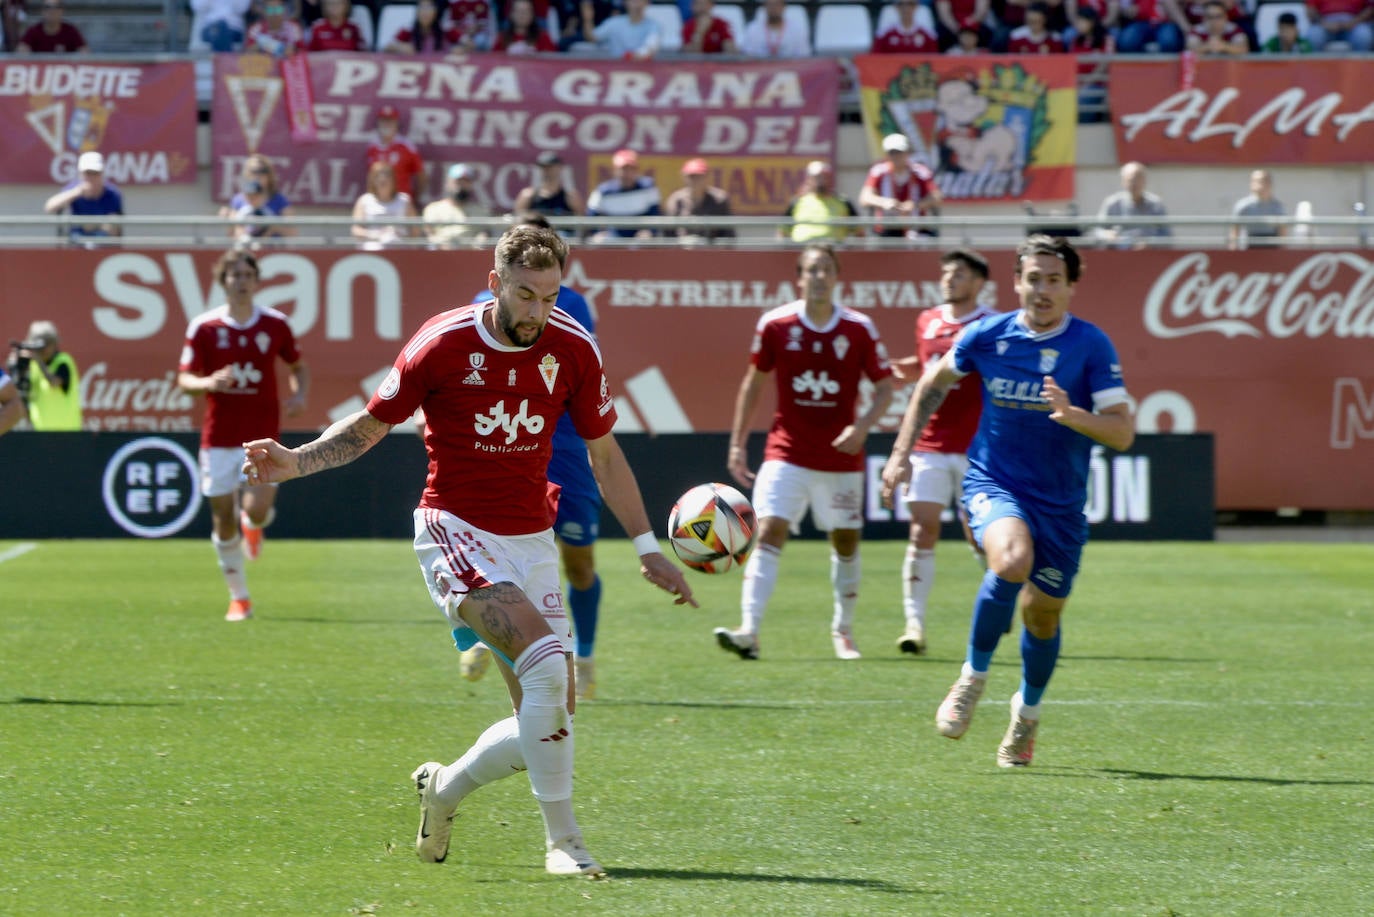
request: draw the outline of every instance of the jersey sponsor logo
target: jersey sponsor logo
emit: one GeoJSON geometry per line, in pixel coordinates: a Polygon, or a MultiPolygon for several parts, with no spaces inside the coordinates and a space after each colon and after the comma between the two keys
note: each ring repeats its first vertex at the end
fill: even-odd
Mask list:
{"type": "Polygon", "coordinates": [[[264,374],[251,363],[240,364],[236,362],[230,365],[236,388],[243,389],[255,388],[262,380],[264,374]]]}
{"type": "Polygon", "coordinates": [[[462,382],[466,385],[484,385],[484,380],[480,373],[474,368],[462,382]]]}
{"type": "Polygon", "coordinates": [[[793,378],[792,388],[795,393],[807,396],[798,403],[828,403],[823,401],[824,396],[837,394],[841,388],[839,382],[830,378],[824,370],[818,373],[808,369],[804,374],[793,378]]]}
{"type": "Polygon", "coordinates": [[[400,381],[400,374],[398,368],[392,367],[380,384],[377,390],[377,396],[383,400],[389,400],[395,397],[399,391],[400,381]]]}
{"type": "Polygon", "coordinates": [[[550,394],[553,393],[556,380],[560,368],[560,364],[554,356],[550,354],[546,354],[541,359],[539,365],[539,370],[541,375],[550,394]]]}
{"type": "Polygon", "coordinates": [[[504,398],[485,414],[474,415],[474,428],[478,434],[484,437],[490,436],[498,430],[505,434],[505,445],[509,446],[517,439],[521,430],[537,435],[545,428],[545,418],[540,414],[529,415],[529,399],[522,399],[516,413],[512,414],[507,412],[504,398]]]}
{"type": "Polygon", "coordinates": [[[1040,380],[1017,380],[998,377],[984,378],[985,386],[991,397],[1002,402],[1009,402],[1043,404],[1043,399],[1040,380]]]}
{"type": "Polygon", "coordinates": [[[833,340],[832,345],[837,359],[843,360],[850,347],[850,342],[846,336],[841,334],[836,336],[833,340]]]}
{"type": "Polygon", "coordinates": [[[197,483],[198,464],[186,450],[174,441],[159,437],[144,437],[122,445],[107,462],[102,481],[102,495],[108,515],[125,531],[138,537],[159,538],[177,534],[190,524],[200,510],[201,496],[197,483]]]}
{"type": "Polygon", "coordinates": [[[469,357],[470,368],[479,370],[484,368],[486,360],[486,354],[479,352],[472,352],[469,357]]]}
{"type": "Polygon", "coordinates": [[[1039,371],[1047,374],[1052,372],[1057,363],[1059,352],[1053,349],[1045,348],[1040,351],[1039,371]]]}

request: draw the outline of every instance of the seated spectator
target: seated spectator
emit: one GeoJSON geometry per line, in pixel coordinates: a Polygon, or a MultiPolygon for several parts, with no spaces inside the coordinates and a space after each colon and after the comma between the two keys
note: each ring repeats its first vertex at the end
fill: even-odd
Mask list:
{"type": "Polygon", "coordinates": [[[1262,50],[1266,53],[1294,54],[1299,53],[1312,53],[1313,48],[1309,40],[1300,34],[1296,15],[1291,12],[1285,12],[1278,15],[1276,34],[1272,36],[1264,43],[1262,50]]]}
{"type": "Polygon", "coordinates": [[[1050,10],[1047,4],[1037,0],[1025,8],[1025,24],[1012,31],[1008,37],[1007,52],[1014,54],[1036,54],[1063,53],[1066,49],[1061,39],[1048,28],[1050,10]]]}
{"type": "Polygon", "coordinates": [[[894,5],[897,15],[895,22],[876,34],[871,51],[875,53],[937,53],[939,49],[936,36],[923,28],[916,16],[918,5],[917,0],[897,0],[894,5]]]}
{"type": "MultiPolygon", "coordinates": [[[[671,193],[667,199],[665,207],[666,215],[677,217],[716,217],[733,215],[728,192],[721,188],[708,184],[709,165],[704,158],[692,158],[684,164],[681,171],[685,185],[671,193]]],[[[685,224],[671,231],[685,241],[711,240],[736,237],[735,229],[727,226],[696,226],[685,224]]]]}
{"type": "Polygon", "coordinates": [[[492,50],[511,54],[552,53],[559,51],[558,45],[547,32],[542,22],[536,18],[533,0],[511,0],[509,22],[498,34],[492,50]]]}
{"type": "MultiPolygon", "coordinates": [[[[583,39],[584,34],[590,35],[595,27],[619,12],[615,0],[591,0],[589,15],[584,24],[584,0],[549,0],[558,11],[560,33],[557,39],[560,50],[567,50],[574,45],[591,39],[583,39]]],[[[536,18],[540,17],[540,4],[536,1],[536,18]]],[[[542,16],[547,17],[547,10],[542,16]]]]}
{"type": "Polygon", "coordinates": [[[944,53],[950,55],[975,55],[989,53],[989,49],[986,43],[987,29],[971,23],[964,23],[960,28],[956,36],[956,43],[947,49],[944,53]]]}
{"type": "Polygon", "coordinates": [[[350,0],[323,0],[323,17],[311,25],[307,42],[307,50],[311,52],[334,51],[363,51],[368,50],[361,31],[357,25],[350,21],[351,9],[350,0]]]}
{"type": "Polygon", "coordinates": [[[287,0],[269,0],[262,7],[263,17],[249,27],[245,44],[246,50],[263,52],[278,58],[289,56],[302,49],[305,44],[305,31],[297,20],[288,16],[287,0]]]}
{"type": "Polygon", "coordinates": [[[539,173],[536,183],[521,190],[516,198],[512,209],[516,213],[533,212],[549,217],[584,215],[586,211],[586,204],[579,192],[564,183],[564,162],[558,154],[551,150],[545,150],[538,155],[535,162],[539,173]]]}
{"type": "MultiPolygon", "coordinates": [[[[640,174],[637,152],[630,149],[621,149],[615,153],[612,160],[615,176],[597,186],[588,198],[587,213],[591,216],[658,216],[662,215],[660,191],[652,178],[640,174]]],[[[594,233],[592,241],[607,241],[634,238],[651,238],[658,234],[652,227],[626,228],[609,227],[594,233]]]]}
{"type": "Polygon", "coordinates": [[[398,191],[395,172],[389,162],[377,161],[369,167],[367,178],[367,191],[358,198],[353,209],[354,224],[351,235],[362,241],[364,250],[378,250],[410,235],[410,227],[402,225],[378,225],[380,221],[417,216],[412,199],[408,194],[398,191]]]}
{"type": "Polygon", "coordinates": [[[200,37],[211,50],[217,52],[227,52],[237,50],[244,41],[246,30],[245,20],[252,5],[252,0],[190,0],[191,9],[201,23],[200,37]]]}
{"type": "Polygon", "coordinates": [[[415,144],[399,132],[400,113],[396,107],[388,104],[378,107],[376,117],[376,134],[366,149],[366,160],[369,166],[380,161],[386,162],[392,167],[398,190],[410,196],[413,201],[421,201],[424,184],[424,163],[415,144]]]}
{"type": "Polygon", "coordinates": [[[1067,43],[1072,44],[1073,38],[1081,31],[1077,24],[1079,15],[1085,10],[1092,10],[1096,17],[1112,38],[1114,45],[1116,35],[1121,23],[1121,5],[1119,0],[1067,0],[1068,5],[1069,33],[1066,37],[1067,43]]]}
{"type": "Polygon", "coordinates": [[[582,16],[584,39],[595,43],[599,49],[614,59],[645,60],[655,57],[661,45],[661,32],[657,22],[647,17],[648,0],[625,0],[625,13],[611,16],[587,32],[587,23],[592,21],[594,9],[589,0],[584,0],[582,16]]]}
{"type": "Polygon", "coordinates": [[[275,238],[296,235],[295,227],[276,223],[253,222],[250,218],[273,217],[290,217],[295,214],[288,199],[281,193],[275,169],[269,158],[261,154],[252,154],[245,159],[241,175],[239,192],[219,212],[220,217],[234,222],[228,233],[241,245],[265,238],[275,238]]]}
{"type": "MultiPolygon", "coordinates": [[[[1076,4],[1074,13],[1068,50],[1074,53],[1115,54],[1116,43],[1108,21],[1101,10],[1094,6],[1084,3],[1076,4]]],[[[1100,65],[1088,64],[1089,69],[1094,69],[1100,65]]],[[[1105,79],[1106,75],[1105,69],[1100,75],[1105,79]]],[[[1115,2],[1110,6],[1115,12],[1115,2]]],[[[1080,68],[1080,73],[1087,72],[1080,68]]]]}
{"type": "Polygon", "coordinates": [[[0,50],[9,53],[15,51],[23,30],[22,24],[26,17],[26,5],[25,0],[0,0],[0,37],[4,38],[0,46],[0,50]]]}
{"type": "MultiPolygon", "coordinates": [[[[1122,167],[1120,172],[1123,190],[1115,192],[1104,199],[1098,214],[1100,220],[1115,217],[1167,217],[1167,211],[1160,197],[1145,189],[1147,174],[1145,166],[1139,162],[1129,162],[1122,167]]],[[[1100,226],[1096,231],[1099,239],[1119,248],[1144,248],[1154,239],[1164,239],[1173,235],[1167,222],[1162,220],[1155,224],[1100,226]]]]}
{"type": "Polygon", "coordinates": [[[1200,54],[1233,56],[1248,54],[1250,50],[1249,40],[1244,31],[1229,18],[1225,4],[1219,0],[1212,0],[1205,4],[1204,24],[1194,26],[1188,37],[1188,49],[1200,54]]]}
{"type": "Polygon", "coordinates": [[[991,43],[992,50],[997,53],[1038,53],[1034,51],[1010,52],[1011,35],[1027,24],[1027,11],[1035,2],[1045,5],[1045,29],[1063,42],[1062,36],[1069,25],[1069,12],[1065,8],[1065,0],[991,0],[992,11],[997,24],[991,43]]]}
{"type": "Polygon", "coordinates": [[[488,0],[450,0],[447,8],[448,22],[451,27],[459,32],[461,44],[466,48],[473,48],[480,51],[488,50],[491,42],[492,12],[488,0]]]}
{"type": "Polygon", "coordinates": [[[1148,50],[1147,45],[1153,43],[1157,45],[1159,53],[1176,53],[1183,50],[1190,25],[1178,0],[1135,0],[1133,14],[1127,19],[1127,11],[1123,10],[1123,24],[1117,39],[1118,50],[1122,53],[1142,53],[1148,50]]]}
{"type": "Polygon", "coordinates": [[[684,23],[682,33],[682,53],[705,54],[715,53],[736,54],[738,49],[729,23],[714,15],[714,0],[692,0],[691,11],[692,15],[684,23]]]}
{"type": "Polygon", "coordinates": [[[438,0],[418,0],[415,10],[415,19],[412,25],[397,32],[383,50],[387,53],[400,54],[440,54],[464,47],[463,36],[457,29],[443,28],[440,21],[440,8],[438,0]]]}
{"type": "Polygon", "coordinates": [[[43,0],[41,8],[41,21],[25,31],[15,49],[17,54],[42,53],[87,53],[89,48],[81,32],[73,25],[64,21],[62,0],[43,0]]]}
{"type": "Polygon", "coordinates": [[[943,200],[933,172],[926,166],[911,159],[911,142],[905,134],[893,133],[883,138],[884,159],[870,167],[859,195],[859,205],[866,207],[875,218],[875,231],[878,236],[893,238],[913,238],[922,233],[914,228],[883,226],[883,216],[907,219],[918,215],[938,213],[943,200]]]}
{"type": "MultiPolygon", "coordinates": [[[[124,214],[122,196],[116,188],[105,180],[103,155],[94,151],[81,154],[77,162],[79,177],[45,202],[44,211],[50,215],[68,211],[75,216],[92,217],[124,214]]],[[[111,223],[72,223],[68,230],[70,239],[77,242],[95,238],[121,236],[123,228],[111,223]]]]}
{"type": "Polygon", "coordinates": [[[779,226],[779,234],[801,243],[819,239],[842,240],[861,233],[856,228],[831,224],[835,218],[857,217],[858,213],[853,204],[846,198],[835,193],[833,168],[827,163],[816,159],[807,165],[802,185],[783,214],[793,222],[793,226],[779,226]]]}
{"type": "Polygon", "coordinates": [[[753,19],[746,27],[739,45],[740,52],[748,56],[773,59],[797,58],[810,56],[811,50],[809,38],[798,23],[785,15],[786,0],[765,0],[753,19]]]}
{"type": "Polygon", "coordinates": [[[1367,0],[1308,0],[1307,5],[1310,24],[1306,37],[1315,52],[1324,50],[1328,42],[1333,40],[1346,41],[1354,51],[1369,52],[1374,45],[1374,28],[1370,25],[1374,16],[1374,5],[1367,0]]]}
{"type": "Polygon", "coordinates": [[[946,52],[957,45],[964,49],[964,53],[976,53],[969,50],[970,43],[959,39],[960,32],[969,29],[977,29],[978,41],[971,46],[979,48],[987,48],[991,40],[991,32],[986,25],[990,10],[990,0],[935,0],[936,27],[940,48],[946,52]]]}
{"type": "MultiPolygon", "coordinates": [[[[1238,218],[1273,216],[1286,216],[1286,207],[1273,196],[1272,177],[1267,170],[1259,169],[1251,172],[1249,179],[1250,194],[1236,202],[1232,210],[1232,216],[1238,218]]],[[[1249,247],[1276,245],[1286,233],[1286,226],[1278,224],[1237,222],[1231,225],[1228,232],[1228,244],[1231,249],[1242,249],[1249,247]]]]}
{"type": "Polygon", "coordinates": [[[474,183],[476,173],[472,166],[461,162],[450,167],[445,188],[445,197],[427,204],[423,213],[425,229],[432,244],[442,248],[451,248],[468,243],[474,244],[484,242],[488,236],[485,229],[471,225],[472,220],[489,216],[490,212],[477,198],[474,183]]]}
{"type": "MultiPolygon", "coordinates": [[[[1108,89],[1107,84],[1109,65],[1107,61],[1090,61],[1080,58],[1078,63],[1079,123],[1095,123],[1106,119],[1105,110],[1108,89]]],[[[1068,50],[1076,55],[1091,54],[1115,54],[1115,40],[1101,20],[1099,11],[1092,6],[1082,5],[1075,10],[1072,42],[1068,50]]]]}

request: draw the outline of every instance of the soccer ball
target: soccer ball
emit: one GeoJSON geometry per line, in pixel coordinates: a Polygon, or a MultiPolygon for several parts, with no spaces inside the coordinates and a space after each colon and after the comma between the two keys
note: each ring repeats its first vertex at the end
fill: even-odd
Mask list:
{"type": "Polygon", "coordinates": [[[669,516],[668,537],[675,554],[687,567],[707,573],[723,573],[735,565],[744,563],[758,538],[757,517],[748,499],[733,487],[718,483],[695,486],[679,498],[669,516]]]}

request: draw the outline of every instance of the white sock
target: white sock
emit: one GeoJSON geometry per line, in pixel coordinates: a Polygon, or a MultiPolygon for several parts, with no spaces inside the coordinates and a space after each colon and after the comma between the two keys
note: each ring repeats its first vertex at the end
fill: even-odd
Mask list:
{"type": "Polygon", "coordinates": [[[770,545],[759,544],[748,559],[744,568],[741,603],[742,630],[749,633],[758,633],[767,605],[776,586],[780,557],[779,549],[770,545]]]}
{"type": "Polygon", "coordinates": [[[275,519],[276,513],[275,506],[271,506],[268,511],[261,525],[254,522],[246,511],[241,511],[240,515],[241,523],[246,527],[252,529],[264,529],[271,525],[275,519]]]}
{"type": "Polygon", "coordinates": [[[987,680],[989,672],[980,672],[973,669],[969,662],[965,661],[962,665],[961,670],[961,676],[970,676],[976,679],[987,680]]]}
{"type": "Polygon", "coordinates": [[[571,835],[581,834],[573,812],[571,798],[557,801],[540,801],[540,807],[546,830],[546,848],[551,849],[555,843],[571,835]]]}
{"type": "Polygon", "coordinates": [[[1029,720],[1039,721],[1042,704],[1037,704],[1033,706],[1025,704],[1019,691],[1013,696],[1012,707],[1013,715],[1029,720]]]}
{"type": "Polygon", "coordinates": [[[904,613],[908,626],[924,629],[928,599],[933,585],[935,573],[935,551],[931,549],[920,549],[908,544],[903,565],[903,591],[904,613]]]}
{"type": "Polygon", "coordinates": [[[232,599],[243,600],[249,599],[244,570],[245,557],[242,550],[241,537],[237,535],[230,541],[222,541],[212,534],[211,540],[218,558],[218,563],[227,585],[232,599]]]}
{"type": "Polygon", "coordinates": [[[543,803],[570,799],[572,794],[573,752],[573,724],[566,705],[568,685],[567,663],[561,641],[552,633],[533,643],[515,659],[514,669],[524,694],[519,711],[519,746],[528,771],[533,794],[543,803]]]}
{"type": "Polygon", "coordinates": [[[517,717],[511,716],[488,727],[467,752],[454,763],[441,769],[435,779],[435,793],[446,804],[456,804],[477,788],[524,771],[525,767],[519,744],[519,725],[517,717]]]}
{"type": "Polygon", "coordinates": [[[831,578],[834,601],[834,610],[832,620],[832,632],[851,633],[861,575],[861,563],[859,551],[848,557],[842,557],[832,549],[831,554],[831,578]]]}

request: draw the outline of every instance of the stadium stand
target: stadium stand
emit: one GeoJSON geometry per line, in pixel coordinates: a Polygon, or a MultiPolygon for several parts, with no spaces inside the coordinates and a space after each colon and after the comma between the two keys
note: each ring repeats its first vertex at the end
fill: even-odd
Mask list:
{"type": "Polygon", "coordinates": [[[375,49],[382,52],[394,39],[397,33],[404,29],[408,29],[414,24],[416,6],[412,4],[390,4],[381,8],[378,15],[375,49]]]}
{"type": "Polygon", "coordinates": [[[814,37],[813,49],[817,55],[834,54],[838,55],[864,53],[871,49],[874,33],[873,23],[868,7],[861,4],[825,4],[817,10],[814,27],[814,37]]]}
{"type": "Polygon", "coordinates": [[[646,16],[659,24],[661,32],[661,50],[669,52],[679,50],[682,45],[682,32],[683,24],[682,15],[676,4],[662,3],[652,3],[647,9],[646,16]]]}

